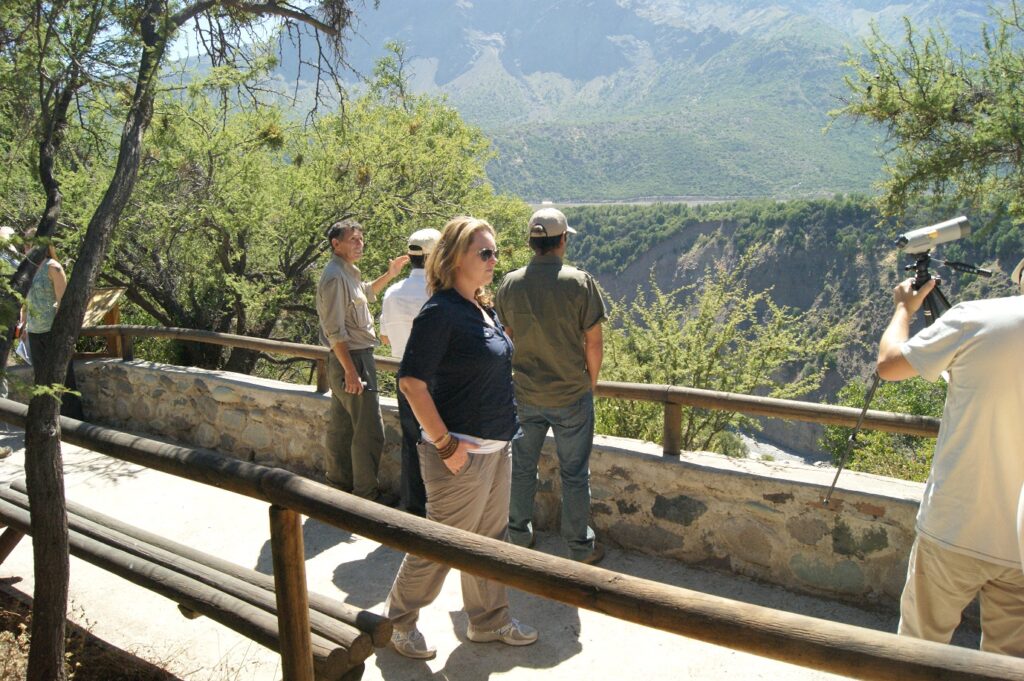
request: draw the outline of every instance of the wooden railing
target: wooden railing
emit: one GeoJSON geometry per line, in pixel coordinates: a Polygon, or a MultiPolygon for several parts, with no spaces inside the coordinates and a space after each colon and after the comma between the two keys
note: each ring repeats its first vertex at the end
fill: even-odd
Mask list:
{"type": "MultiPolygon", "coordinates": [[[[861,410],[855,408],[675,386],[599,381],[595,393],[596,397],[661,403],[664,408],[662,445],[664,456],[677,457],[681,454],[682,430],[682,410],[683,406],[738,412],[743,414],[850,427],[856,425],[861,410]]],[[[134,338],[162,338],[235,347],[292,357],[310,359],[316,363],[317,388],[319,392],[327,392],[326,371],[327,349],[323,347],[207,331],[176,328],[120,325],[88,327],[82,330],[81,335],[118,338],[124,361],[134,360],[134,338]]],[[[872,410],[868,410],[862,428],[919,436],[934,437],[938,434],[939,418],[872,410]]],[[[377,367],[387,371],[397,371],[399,362],[395,358],[377,356],[377,367]]]]}
{"type": "MultiPolygon", "coordinates": [[[[915,639],[735,601],[606,570],[470,533],[370,502],[287,471],[225,457],[206,450],[180,447],[61,417],[62,440],[125,461],[254,498],[289,511],[292,522],[276,526],[281,546],[291,545],[292,562],[301,562],[301,525],[294,514],[301,514],[403,551],[554,600],[714,644],[820,670],[865,679],[1024,679],[1024,660],[915,639]]],[[[309,625],[292,623],[291,629],[299,640],[281,654],[309,658],[309,625]]],[[[0,398],[0,420],[24,427],[27,414],[26,406],[0,398]]],[[[294,587],[292,595],[278,595],[298,601],[283,610],[301,616],[305,587],[292,571],[290,582],[294,587]]],[[[301,678],[286,673],[286,681],[301,678]]],[[[298,659],[285,667],[295,669],[298,659]]],[[[275,574],[280,562],[275,554],[275,574]]]]}

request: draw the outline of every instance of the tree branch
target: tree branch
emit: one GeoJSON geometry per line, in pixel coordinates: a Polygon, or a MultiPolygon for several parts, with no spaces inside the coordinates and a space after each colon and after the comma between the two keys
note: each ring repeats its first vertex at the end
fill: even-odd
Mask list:
{"type": "Polygon", "coordinates": [[[340,34],[340,28],[336,28],[316,19],[311,15],[303,11],[295,9],[286,5],[280,5],[274,2],[262,3],[255,3],[237,2],[233,0],[226,0],[223,4],[228,7],[258,16],[271,15],[294,20],[308,25],[336,39],[340,34]]]}

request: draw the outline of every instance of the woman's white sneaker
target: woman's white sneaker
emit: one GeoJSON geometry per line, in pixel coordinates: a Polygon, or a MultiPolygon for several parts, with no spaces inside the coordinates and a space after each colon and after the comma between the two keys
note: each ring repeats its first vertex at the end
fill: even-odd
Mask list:
{"type": "Polygon", "coordinates": [[[535,643],[538,639],[539,635],[536,629],[528,625],[522,624],[513,618],[509,623],[495,630],[479,630],[470,625],[467,630],[467,636],[471,641],[480,643],[498,641],[511,646],[525,646],[535,643]]]}
{"type": "Polygon", "coordinates": [[[391,642],[396,652],[406,657],[416,659],[433,659],[436,655],[436,648],[428,645],[423,636],[416,628],[405,632],[394,630],[392,635],[391,642]]]}

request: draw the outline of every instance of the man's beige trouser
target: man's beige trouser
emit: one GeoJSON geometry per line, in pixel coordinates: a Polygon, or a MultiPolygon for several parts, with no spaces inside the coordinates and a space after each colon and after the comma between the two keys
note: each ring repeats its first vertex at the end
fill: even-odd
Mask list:
{"type": "Polygon", "coordinates": [[[328,383],[331,393],[327,439],[326,477],[331,484],[342,490],[373,501],[378,495],[378,469],[385,440],[379,398],[373,348],[350,351],[350,355],[365,386],[361,394],[345,393],[345,372],[334,352],[329,353],[327,368],[328,383]]]}
{"type": "Polygon", "coordinates": [[[980,600],[982,633],[981,650],[1024,657],[1024,572],[952,551],[918,535],[910,553],[907,580],[901,599],[901,617],[898,630],[899,634],[948,644],[960,621],[963,610],[977,594],[980,600]]]}

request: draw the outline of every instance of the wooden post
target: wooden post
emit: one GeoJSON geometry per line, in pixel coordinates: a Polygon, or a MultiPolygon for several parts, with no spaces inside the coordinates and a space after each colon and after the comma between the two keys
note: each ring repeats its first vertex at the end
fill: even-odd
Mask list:
{"type": "Polygon", "coordinates": [[[663,456],[669,457],[678,458],[681,452],[682,424],[682,405],[674,403],[666,402],[664,406],[663,441],[663,456]]]}
{"type": "Polygon", "coordinates": [[[133,336],[123,333],[121,335],[121,342],[122,354],[121,352],[122,361],[134,361],[134,351],[133,336]]]}
{"type": "Polygon", "coordinates": [[[277,505],[270,505],[271,541],[277,604],[283,681],[314,681],[314,670],[305,568],[305,562],[301,518],[299,513],[277,505]]]}
{"type": "Polygon", "coordinates": [[[327,360],[316,360],[316,391],[319,393],[326,393],[329,389],[327,377],[327,360]]]}
{"type": "MultiPolygon", "coordinates": [[[[122,357],[122,337],[118,334],[110,334],[105,336],[107,354],[111,357],[122,357]]],[[[103,325],[115,326],[120,324],[120,312],[119,305],[115,304],[113,308],[103,317],[103,325]]]]}
{"type": "Polygon", "coordinates": [[[24,536],[22,532],[16,528],[12,527],[8,527],[0,537],[0,563],[3,563],[24,536]]]}

